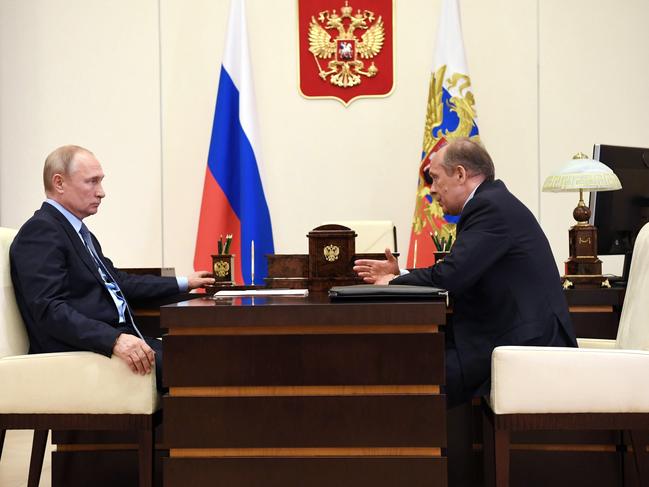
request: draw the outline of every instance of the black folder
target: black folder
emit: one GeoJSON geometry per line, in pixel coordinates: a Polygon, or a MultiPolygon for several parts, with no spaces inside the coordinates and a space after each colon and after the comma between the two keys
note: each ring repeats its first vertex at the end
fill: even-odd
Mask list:
{"type": "Polygon", "coordinates": [[[446,296],[446,291],[440,288],[425,286],[399,285],[364,285],[340,286],[336,286],[331,288],[329,292],[329,296],[332,301],[363,300],[375,300],[379,301],[388,300],[429,300],[438,299],[442,296],[446,296]]]}

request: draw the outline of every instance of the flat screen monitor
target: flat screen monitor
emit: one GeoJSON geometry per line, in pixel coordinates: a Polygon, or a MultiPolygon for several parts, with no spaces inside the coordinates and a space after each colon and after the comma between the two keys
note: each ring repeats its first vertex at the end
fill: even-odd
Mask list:
{"type": "Polygon", "coordinates": [[[598,229],[598,255],[625,255],[624,278],[628,278],[628,269],[635,239],[641,227],[649,221],[649,148],[628,147],[607,145],[594,145],[593,158],[605,164],[613,170],[620,180],[622,186],[622,190],[602,192],[592,192],[590,196],[591,222],[598,229]]]}

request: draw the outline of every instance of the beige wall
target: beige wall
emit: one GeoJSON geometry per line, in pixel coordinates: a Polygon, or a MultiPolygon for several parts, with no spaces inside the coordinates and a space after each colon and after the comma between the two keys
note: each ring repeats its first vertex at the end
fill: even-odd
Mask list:
{"type": "MultiPolygon", "coordinates": [[[[59,144],[74,142],[91,148],[104,164],[108,195],[98,215],[87,222],[101,240],[107,254],[121,266],[175,266],[180,273],[190,272],[229,2],[225,0],[120,0],[0,0],[0,225],[19,226],[41,202],[40,173],[45,155],[59,144]]],[[[625,0],[616,3],[600,0],[462,0],[465,47],[477,102],[480,131],[497,164],[497,173],[540,219],[559,262],[565,259],[574,195],[540,194],[541,180],[577,151],[591,152],[593,143],[649,146],[649,98],[644,92],[649,73],[649,34],[642,21],[649,16],[649,3],[642,0],[625,0]]],[[[297,90],[297,16],[295,0],[248,0],[249,29],[268,197],[277,252],[306,252],[306,232],[321,222],[339,219],[392,219],[398,226],[401,249],[407,248],[422,135],[427,86],[440,0],[395,0],[395,90],[389,98],[355,101],[348,109],[333,100],[305,100],[297,90]],[[352,144],[338,139],[342,129],[351,133],[352,144]]],[[[618,272],[616,259],[606,262],[605,272],[618,272]]]]}
{"type": "Polygon", "coordinates": [[[21,225],[41,203],[44,197],[41,178],[43,162],[47,154],[57,146],[72,143],[91,149],[103,163],[106,174],[105,187],[108,195],[101,207],[99,216],[88,221],[89,226],[98,234],[108,254],[121,264],[160,265],[162,257],[161,234],[160,96],[157,1],[117,2],[78,0],[39,1],[0,0],[0,224],[13,227],[21,225]]]}

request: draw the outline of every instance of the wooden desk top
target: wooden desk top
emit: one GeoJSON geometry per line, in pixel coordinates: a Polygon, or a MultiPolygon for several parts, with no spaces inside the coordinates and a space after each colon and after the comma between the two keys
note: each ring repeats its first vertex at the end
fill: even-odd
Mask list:
{"type": "Polygon", "coordinates": [[[445,300],[417,301],[349,302],[331,302],[325,294],[313,294],[306,297],[265,297],[203,298],[166,305],[161,308],[161,326],[169,329],[183,327],[254,326],[280,324],[284,326],[307,326],[330,325],[338,326],[353,325],[444,325],[446,319],[445,300]]]}

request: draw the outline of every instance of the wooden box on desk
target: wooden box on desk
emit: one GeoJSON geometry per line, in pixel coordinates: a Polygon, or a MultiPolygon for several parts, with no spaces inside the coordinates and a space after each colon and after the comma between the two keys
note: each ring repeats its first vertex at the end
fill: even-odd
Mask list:
{"type": "Polygon", "coordinates": [[[384,254],[355,254],[355,241],[356,233],[352,230],[341,225],[328,224],[313,229],[307,236],[309,240],[309,254],[280,254],[268,255],[268,276],[265,281],[268,288],[307,288],[312,292],[325,292],[334,286],[361,284],[364,282],[353,271],[354,261],[359,258],[384,259],[384,254]]]}
{"type": "Polygon", "coordinates": [[[326,292],[333,286],[359,284],[363,281],[358,278],[351,272],[348,274],[335,277],[309,277],[309,255],[289,254],[274,254],[267,256],[268,260],[268,276],[265,280],[266,287],[271,288],[308,289],[312,292],[326,292]]]}
{"type": "Polygon", "coordinates": [[[268,276],[265,280],[266,286],[270,288],[304,289],[309,287],[308,271],[309,267],[309,256],[298,254],[272,254],[267,255],[268,265],[268,276]]]}
{"type": "Polygon", "coordinates": [[[309,277],[313,278],[334,277],[346,276],[352,274],[353,259],[355,252],[355,241],[356,233],[352,230],[341,225],[329,224],[320,226],[312,230],[307,236],[309,240],[309,277]]]}

